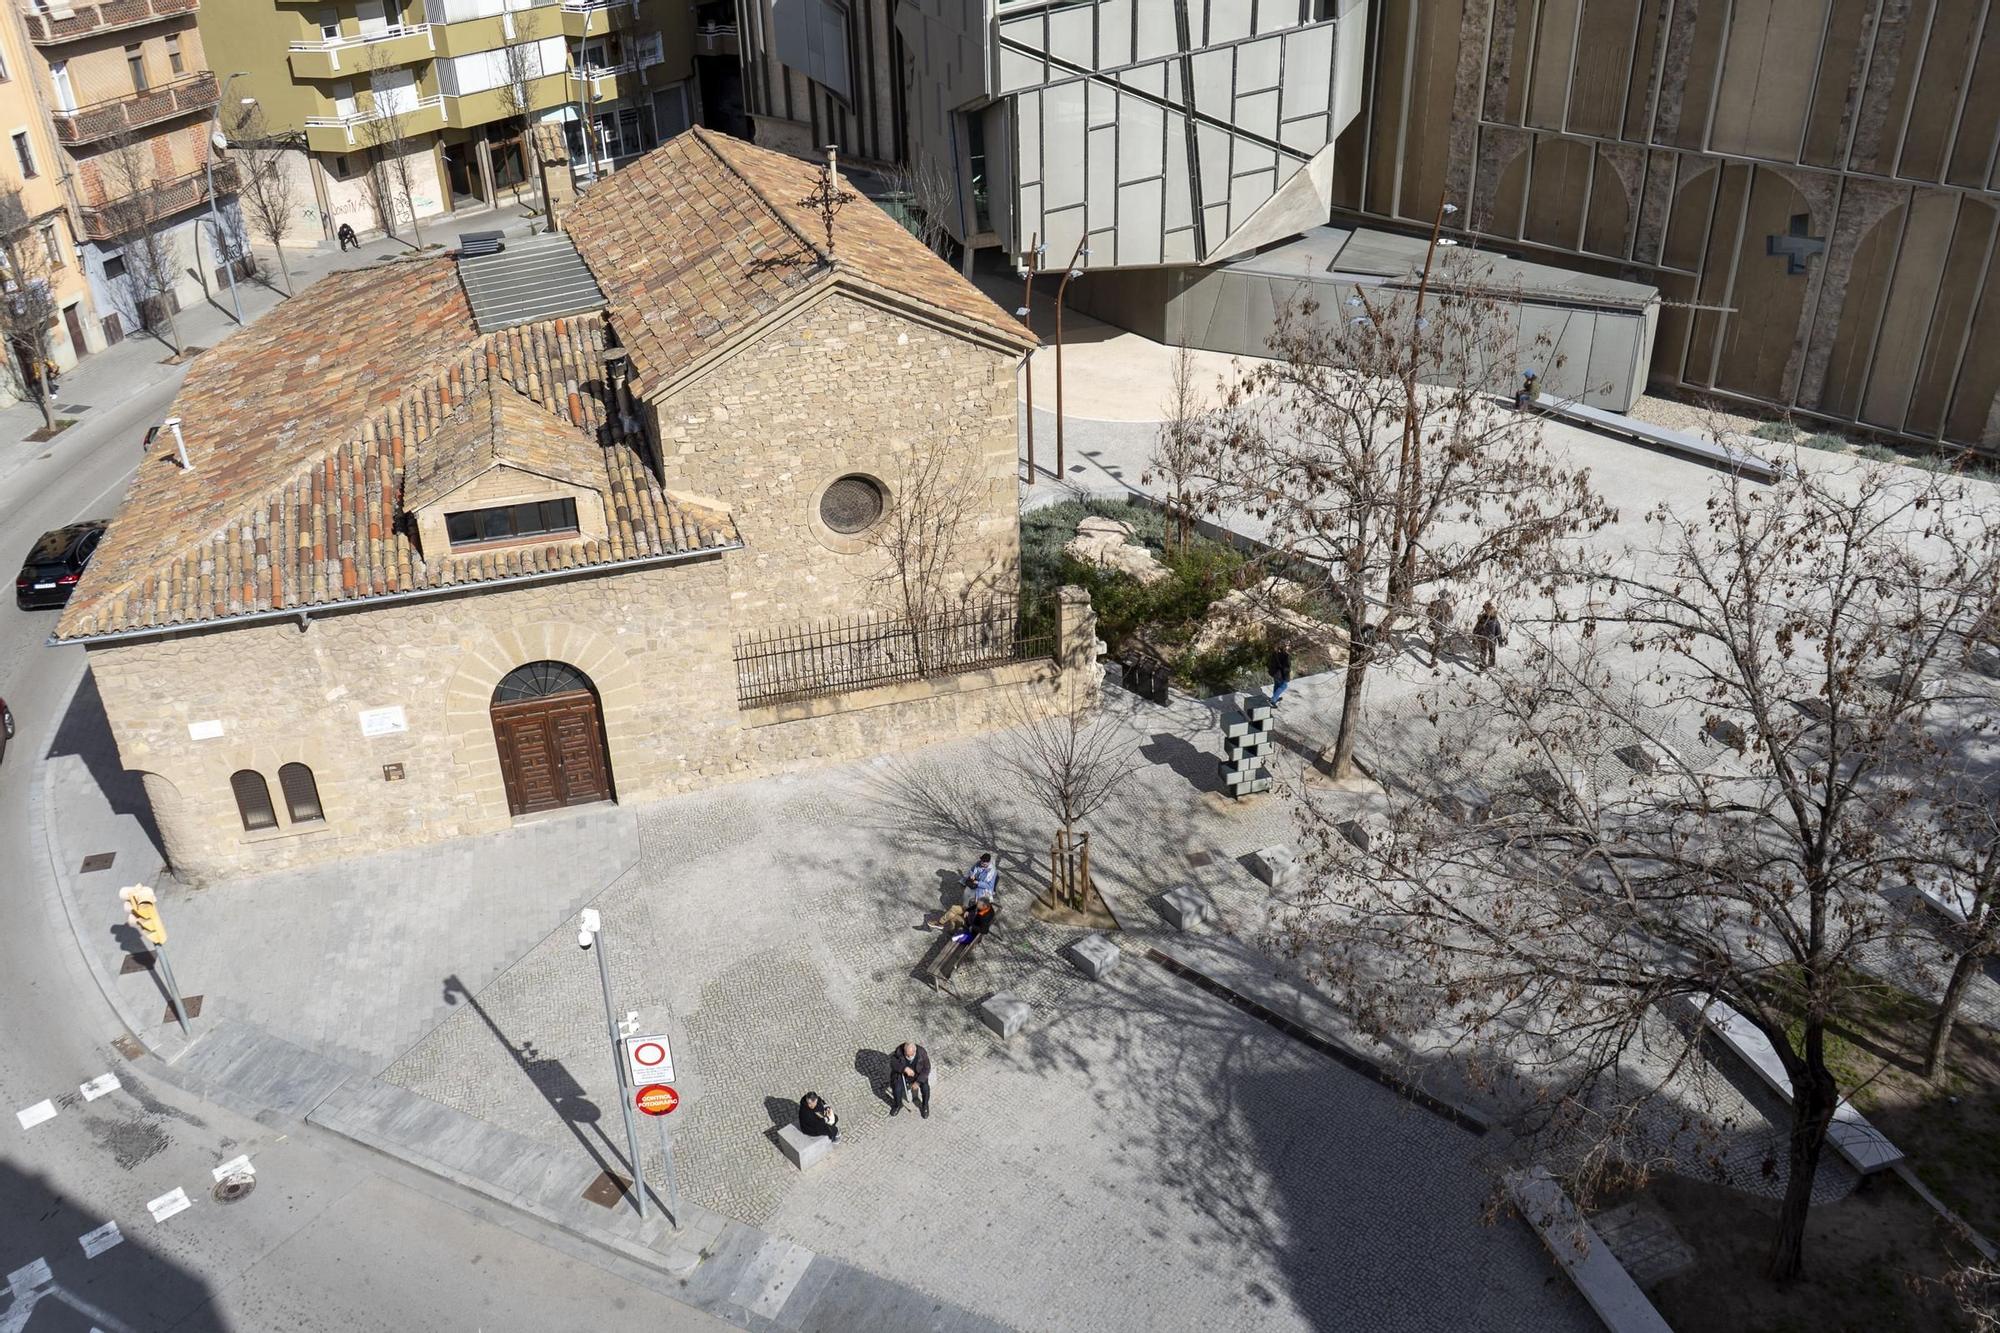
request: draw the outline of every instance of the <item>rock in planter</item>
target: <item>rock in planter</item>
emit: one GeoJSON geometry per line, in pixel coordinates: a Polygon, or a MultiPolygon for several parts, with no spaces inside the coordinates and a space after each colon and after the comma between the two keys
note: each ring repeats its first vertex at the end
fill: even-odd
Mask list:
{"type": "Polygon", "coordinates": [[[1315,619],[1296,609],[1304,594],[1297,584],[1273,575],[1251,588],[1233,591],[1210,605],[1186,652],[1199,656],[1260,637],[1283,641],[1292,656],[1295,675],[1315,674],[1346,665],[1348,637],[1341,627],[1315,619]]]}
{"type": "Polygon", "coordinates": [[[1106,935],[1094,933],[1073,942],[1066,950],[1070,962],[1084,975],[1094,980],[1100,980],[1114,969],[1122,959],[1122,952],[1106,935]]]}
{"type": "Polygon", "coordinates": [[[1128,574],[1148,586],[1169,577],[1169,571],[1161,565],[1149,549],[1135,541],[1130,526],[1118,520],[1099,516],[1090,516],[1080,521],[1076,536],[1064,547],[1065,553],[1084,563],[1128,574]]]}

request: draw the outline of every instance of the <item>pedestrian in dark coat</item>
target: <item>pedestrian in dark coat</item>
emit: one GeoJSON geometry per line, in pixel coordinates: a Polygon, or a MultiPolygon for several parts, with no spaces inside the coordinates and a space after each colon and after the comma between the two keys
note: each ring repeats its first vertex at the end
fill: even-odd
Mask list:
{"type": "Polygon", "coordinates": [[[1279,703],[1289,687],[1292,674],[1292,658],[1281,641],[1273,646],[1267,661],[1267,668],[1273,683],[1271,702],[1274,707],[1279,703]]]}
{"type": "Polygon", "coordinates": [[[905,1041],[891,1053],[890,1087],[893,1099],[890,1115],[900,1114],[907,1096],[914,1100],[923,1118],[929,1118],[931,1095],[930,1082],[932,1071],[931,1059],[923,1046],[912,1041],[905,1041]]]}
{"type": "Polygon", "coordinates": [[[992,899],[979,899],[968,909],[965,925],[939,964],[936,976],[943,980],[949,980],[958,966],[991,929],[997,914],[997,908],[992,899]]]}
{"type": "Polygon", "coordinates": [[[1483,604],[1472,630],[1478,651],[1481,670],[1497,664],[1497,649],[1504,641],[1504,629],[1494,604],[1490,599],[1483,604]]]}
{"type": "Polygon", "coordinates": [[[825,1137],[837,1143],[839,1133],[836,1116],[829,1104],[816,1093],[809,1091],[800,1100],[798,1107],[799,1128],[808,1136],[825,1137]]]}
{"type": "Polygon", "coordinates": [[[351,246],[358,249],[360,244],[358,236],[351,224],[343,222],[337,230],[337,238],[341,249],[343,253],[351,246]]]}

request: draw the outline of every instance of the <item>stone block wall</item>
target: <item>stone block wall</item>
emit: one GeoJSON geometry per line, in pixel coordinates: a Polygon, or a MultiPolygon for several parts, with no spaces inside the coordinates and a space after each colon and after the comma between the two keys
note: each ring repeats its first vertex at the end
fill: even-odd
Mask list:
{"type": "Polygon", "coordinates": [[[852,472],[880,482],[896,504],[914,450],[941,455],[954,483],[971,492],[974,514],[962,533],[956,582],[1007,594],[1018,586],[1017,412],[1014,356],[837,290],[800,310],[710,371],[654,403],[666,489],[720,498],[732,512],[747,549],[730,563],[731,614],[739,629],[787,626],[895,603],[880,549],[867,538],[834,534],[819,521],[819,499],[829,483],[852,472]]]}

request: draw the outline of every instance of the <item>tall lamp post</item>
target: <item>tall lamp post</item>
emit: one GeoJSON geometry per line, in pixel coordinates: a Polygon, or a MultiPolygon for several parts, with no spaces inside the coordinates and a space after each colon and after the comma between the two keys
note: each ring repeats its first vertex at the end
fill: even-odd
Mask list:
{"type": "MultiPolygon", "coordinates": [[[[1033,283],[1040,259],[1047,248],[1039,243],[1039,233],[1031,237],[1031,246],[1019,271],[1024,281],[1023,303],[1014,313],[1027,325],[1032,336],[1031,314],[1033,283]]],[[[1034,439],[1032,348],[1024,361],[1024,375],[1026,391],[1026,444],[1028,485],[1034,485],[1036,478],[1034,439]]]]}
{"type": "Polygon", "coordinates": [[[1082,273],[1077,261],[1091,253],[1084,239],[1080,238],[1071,260],[1059,284],[1056,299],[1056,360],[1057,428],[1056,474],[1059,480],[1066,477],[1063,398],[1063,314],[1066,289],[1070,281],[1082,273]]]}
{"type": "MultiPolygon", "coordinates": [[[[223,228],[215,189],[214,168],[216,154],[227,148],[227,141],[220,128],[221,111],[227,100],[229,87],[235,78],[245,76],[245,72],[237,71],[225,75],[211,123],[210,151],[206,163],[206,176],[211,208],[211,224],[214,236],[213,251],[222,249],[223,228]]],[[[232,299],[235,319],[239,326],[245,323],[234,272],[234,257],[225,255],[224,267],[232,299]]],[[[255,105],[255,98],[243,98],[242,106],[255,105]]]]}
{"type": "Polygon", "coordinates": [[[578,946],[587,952],[595,952],[598,966],[614,1068],[614,1092],[622,1111],[633,1178],[633,1194],[638,1216],[645,1217],[645,1182],[632,1101],[626,1094],[625,1065],[621,1053],[621,1033],[613,1001],[605,948],[603,944],[601,915],[598,910],[585,908],[580,914],[578,946]]]}

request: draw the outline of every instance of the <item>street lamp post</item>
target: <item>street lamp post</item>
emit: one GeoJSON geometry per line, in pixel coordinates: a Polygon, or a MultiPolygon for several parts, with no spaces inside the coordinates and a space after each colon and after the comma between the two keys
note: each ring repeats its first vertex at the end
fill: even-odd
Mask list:
{"type": "MultiPolygon", "coordinates": [[[[206,159],[206,177],[211,209],[211,223],[215,240],[212,249],[220,249],[223,232],[214,182],[214,165],[216,154],[227,145],[220,128],[221,109],[226,105],[229,87],[235,78],[244,76],[245,72],[237,71],[225,76],[211,124],[210,146],[211,150],[206,159]]],[[[240,326],[245,322],[234,272],[234,258],[225,256],[224,267],[232,299],[235,320],[240,326]]],[[[244,105],[251,104],[255,99],[244,99],[244,105]]]]}
{"type": "Polygon", "coordinates": [[[1057,401],[1057,437],[1056,474],[1059,480],[1066,476],[1063,395],[1063,314],[1066,289],[1070,281],[1082,273],[1077,265],[1079,259],[1091,253],[1084,239],[1080,238],[1069,265],[1059,283],[1056,299],[1056,379],[1057,401]]]}
{"type": "Polygon", "coordinates": [[[633,1175],[633,1194],[638,1216],[645,1217],[645,1182],[632,1101],[627,1095],[623,1060],[620,1049],[621,1034],[613,1000],[600,913],[594,909],[585,909],[581,912],[578,945],[588,952],[595,952],[597,961],[614,1066],[614,1093],[621,1107],[633,1175]]]}
{"type": "MultiPolygon", "coordinates": [[[[1032,330],[1031,315],[1033,282],[1040,258],[1046,247],[1040,244],[1038,232],[1031,239],[1031,244],[1019,273],[1024,279],[1023,302],[1015,314],[1032,330]]],[[[1028,485],[1034,485],[1036,477],[1034,441],[1032,347],[1023,363],[1026,393],[1026,440],[1028,485]]]]}

